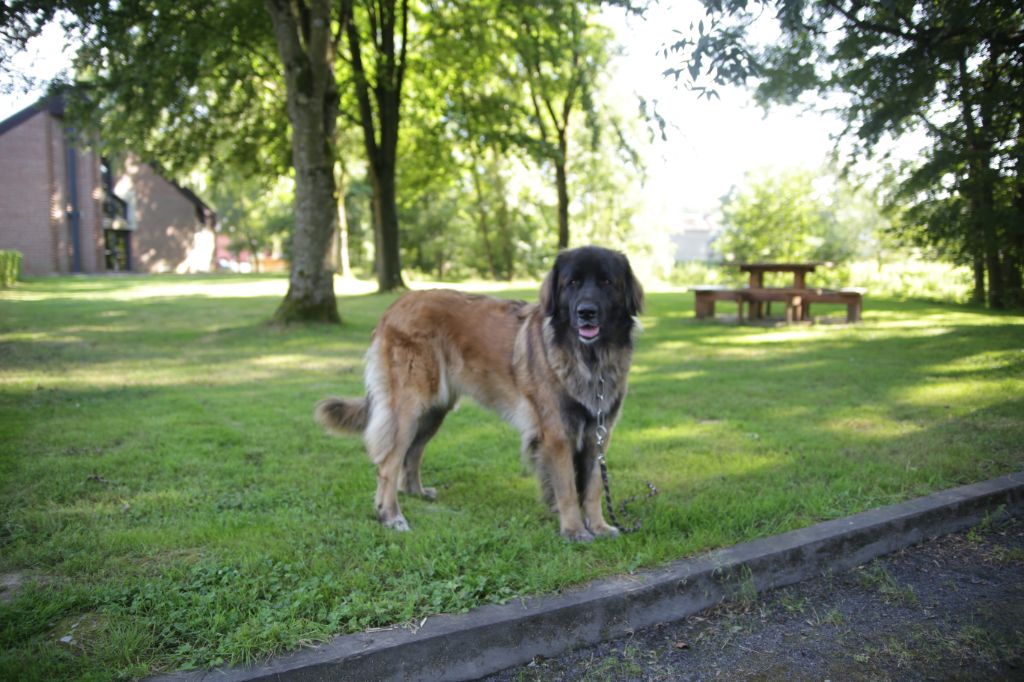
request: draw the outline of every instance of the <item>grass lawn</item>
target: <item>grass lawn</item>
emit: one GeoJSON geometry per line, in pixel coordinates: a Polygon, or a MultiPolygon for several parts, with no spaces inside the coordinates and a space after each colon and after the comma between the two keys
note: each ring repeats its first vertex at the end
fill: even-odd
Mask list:
{"type": "MultiPolygon", "coordinates": [[[[692,295],[681,291],[650,293],[626,406],[608,456],[615,496],[643,493],[649,479],[662,494],[635,507],[645,522],[639,533],[583,546],[564,542],[519,462],[517,435],[496,417],[465,400],[428,448],[422,477],[440,490],[438,501],[402,500],[414,532],[401,534],[379,528],[371,505],[376,476],[357,438],[326,437],[312,422],[312,407],[321,396],[361,394],[361,361],[374,322],[393,297],[363,294],[339,298],[345,325],[278,328],[265,324],[285,290],[280,277],[70,277],[32,281],[0,293],[0,573],[7,587],[0,595],[0,679],[132,678],[163,670],[248,662],[341,633],[404,623],[628,571],[1024,468],[1024,317],[942,304],[866,299],[863,324],[763,328],[694,321],[692,295]]],[[[516,289],[500,293],[532,300],[535,290],[516,289]]]]}

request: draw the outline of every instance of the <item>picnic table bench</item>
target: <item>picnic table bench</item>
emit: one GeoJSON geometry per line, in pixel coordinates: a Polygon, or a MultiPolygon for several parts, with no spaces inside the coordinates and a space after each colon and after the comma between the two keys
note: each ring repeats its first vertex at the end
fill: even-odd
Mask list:
{"type": "Polygon", "coordinates": [[[764,319],[766,309],[770,314],[770,303],[775,302],[784,303],[786,308],[786,321],[790,323],[810,319],[810,303],[831,303],[847,305],[847,322],[857,322],[861,320],[863,296],[866,292],[864,288],[852,287],[837,289],[812,288],[806,287],[806,275],[815,270],[818,264],[810,263],[776,264],[759,263],[741,265],[740,270],[751,274],[748,287],[737,289],[721,286],[698,286],[691,289],[695,294],[695,311],[698,319],[714,318],[715,302],[722,301],[736,302],[738,306],[738,319],[764,319]],[[763,275],[767,272],[793,273],[793,285],[786,287],[765,287],[763,275]]]}

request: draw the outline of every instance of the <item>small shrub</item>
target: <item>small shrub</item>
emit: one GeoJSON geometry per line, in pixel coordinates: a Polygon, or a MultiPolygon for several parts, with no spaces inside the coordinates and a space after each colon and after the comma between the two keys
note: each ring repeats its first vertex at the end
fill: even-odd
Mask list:
{"type": "Polygon", "coordinates": [[[5,288],[12,286],[20,277],[23,257],[20,252],[11,250],[0,250],[0,287],[5,288]]]}

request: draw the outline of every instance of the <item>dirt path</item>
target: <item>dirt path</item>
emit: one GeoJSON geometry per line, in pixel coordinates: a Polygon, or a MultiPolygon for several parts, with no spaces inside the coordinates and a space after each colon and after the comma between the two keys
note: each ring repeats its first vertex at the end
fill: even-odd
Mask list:
{"type": "Polygon", "coordinates": [[[883,558],[849,572],[819,578],[762,595],[750,594],[737,603],[722,606],[676,623],[658,625],[617,640],[515,668],[484,678],[492,682],[519,680],[818,680],[1024,680],[1024,520],[1016,519],[945,537],[883,558]]]}

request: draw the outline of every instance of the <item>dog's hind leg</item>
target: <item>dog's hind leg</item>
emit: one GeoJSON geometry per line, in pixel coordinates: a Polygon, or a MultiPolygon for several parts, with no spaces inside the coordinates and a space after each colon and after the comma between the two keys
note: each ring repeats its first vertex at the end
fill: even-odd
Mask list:
{"type": "Polygon", "coordinates": [[[446,407],[432,407],[421,415],[418,421],[416,434],[404,457],[402,483],[399,489],[406,493],[430,499],[436,499],[436,489],[422,486],[420,474],[420,466],[425,447],[429,441],[438,431],[448,411],[446,407]]]}
{"type": "Polygon", "coordinates": [[[375,506],[378,519],[386,527],[402,531],[409,530],[409,526],[399,506],[397,492],[402,476],[405,455],[412,445],[417,431],[416,411],[400,401],[378,400],[366,434],[367,453],[377,466],[377,487],[375,497],[375,506]]]}
{"type": "Polygon", "coordinates": [[[415,435],[411,429],[399,425],[386,450],[377,452],[371,451],[370,456],[377,464],[378,469],[375,503],[378,520],[386,527],[406,532],[410,528],[399,506],[397,495],[405,453],[412,443],[415,435]]]}

